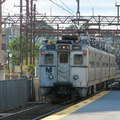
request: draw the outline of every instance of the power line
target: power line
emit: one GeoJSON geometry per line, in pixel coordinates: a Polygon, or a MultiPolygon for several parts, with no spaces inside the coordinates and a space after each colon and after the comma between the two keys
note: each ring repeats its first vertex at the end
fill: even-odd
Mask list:
{"type": "Polygon", "coordinates": [[[96,0],[94,5],[92,5],[90,0],[88,0],[91,6],[91,7],[95,7],[97,3],[97,0],[96,0]]]}
{"type": "MultiPolygon", "coordinates": [[[[4,7],[2,7],[10,12],[17,14],[17,13],[11,10],[4,7]]],[[[3,12],[4,12],[4,11],[3,10],[3,12]]]]}
{"type": "Polygon", "coordinates": [[[96,0],[94,5],[91,4],[90,0],[88,0],[92,9],[92,14],[94,17],[94,7],[96,6],[97,0],[96,0]]]}
{"type": "Polygon", "coordinates": [[[2,11],[2,13],[7,14],[9,13],[2,11]]]}
{"type": "Polygon", "coordinates": [[[74,13],[76,12],[72,11],[72,9],[71,9],[61,0],[60,0],[63,5],[72,12],[74,13]]]}
{"type": "Polygon", "coordinates": [[[48,0],[53,3],[59,7],[67,12],[72,15],[74,15],[74,14],[70,12],[58,4],[51,0],[48,0]]]}
{"type": "Polygon", "coordinates": [[[47,1],[48,6],[50,11],[50,15],[52,16],[52,9],[49,4],[49,1],[47,1]]]}

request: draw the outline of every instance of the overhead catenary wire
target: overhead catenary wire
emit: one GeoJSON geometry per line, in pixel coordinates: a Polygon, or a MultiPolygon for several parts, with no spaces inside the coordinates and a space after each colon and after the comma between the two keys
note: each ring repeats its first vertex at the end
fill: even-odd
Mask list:
{"type": "Polygon", "coordinates": [[[7,5],[6,1],[2,6],[2,13],[7,14],[14,13],[15,14],[19,14],[17,12],[13,11],[14,6],[9,6],[13,8],[10,8],[5,5],[7,5]]]}
{"type": "Polygon", "coordinates": [[[88,0],[90,5],[92,9],[92,14],[94,17],[94,8],[96,5],[97,4],[97,0],[96,0],[94,5],[92,5],[90,0],[88,0]]]}
{"type": "MultiPolygon", "coordinates": [[[[3,9],[7,9],[6,10],[15,14],[17,14],[17,13],[11,10],[4,7],[3,8],[3,9]]],[[[6,13],[4,11],[4,10],[2,12],[6,13]]]]}
{"type": "Polygon", "coordinates": [[[50,15],[52,16],[52,6],[51,8],[48,1],[50,0],[48,0],[47,3],[48,6],[50,11],[50,15]]]}
{"type": "Polygon", "coordinates": [[[61,0],[60,0],[63,5],[73,13],[76,13],[71,9],[61,0]]]}
{"type": "Polygon", "coordinates": [[[69,13],[69,14],[74,15],[74,14],[64,8],[52,0],[48,0],[51,2],[62,9],[69,13]]]}

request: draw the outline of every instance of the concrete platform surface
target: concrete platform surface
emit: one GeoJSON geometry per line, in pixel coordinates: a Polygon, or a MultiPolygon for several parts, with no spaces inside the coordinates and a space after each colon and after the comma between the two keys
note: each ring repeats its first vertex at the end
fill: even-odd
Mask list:
{"type": "Polygon", "coordinates": [[[42,119],[43,120],[120,120],[120,91],[104,91],[96,95],[95,96],[83,101],[84,102],[81,102],[66,109],[54,114],[42,119]]]}

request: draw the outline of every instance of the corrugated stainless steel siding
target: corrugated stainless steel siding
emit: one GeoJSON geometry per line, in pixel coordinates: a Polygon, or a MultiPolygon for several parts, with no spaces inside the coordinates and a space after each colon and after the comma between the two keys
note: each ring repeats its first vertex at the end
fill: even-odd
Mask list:
{"type": "Polygon", "coordinates": [[[30,89],[29,87],[31,86],[28,86],[29,81],[24,79],[18,79],[16,80],[6,80],[0,81],[0,112],[3,111],[8,110],[12,108],[15,108],[21,106],[26,105],[28,100],[30,96],[29,95],[30,89]]]}

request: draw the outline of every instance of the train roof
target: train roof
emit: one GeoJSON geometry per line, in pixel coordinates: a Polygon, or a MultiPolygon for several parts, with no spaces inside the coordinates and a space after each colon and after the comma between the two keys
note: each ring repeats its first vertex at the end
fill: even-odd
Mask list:
{"type": "MultiPolygon", "coordinates": [[[[83,36],[73,35],[64,35],[63,37],[62,35],[62,40],[57,40],[57,43],[55,44],[56,43],[45,44],[42,46],[46,45],[44,46],[49,45],[63,44],[77,44],[85,47],[82,48],[86,49],[84,48],[91,50],[89,51],[99,52],[100,53],[101,52],[103,54],[110,54],[114,56],[113,54],[107,52],[106,50],[100,49],[100,46],[97,47],[96,45],[96,47],[92,46],[90,40],[93,39],[87,36],[83,36]]],[[[43,46],[39,47],[42,48],[42,47],[43,46]]]]}

